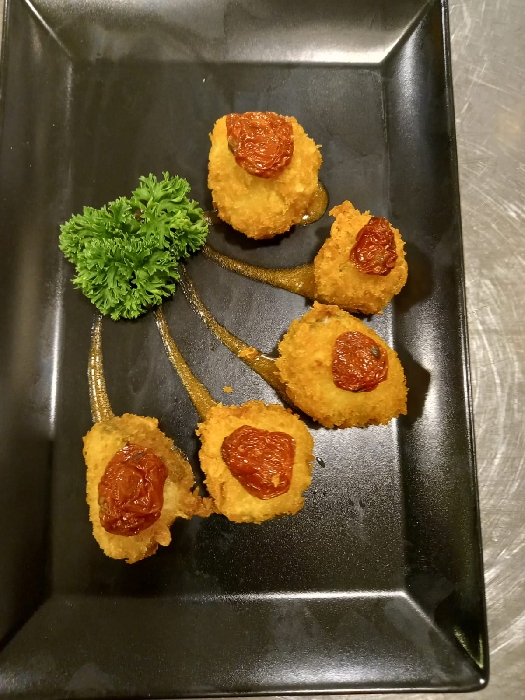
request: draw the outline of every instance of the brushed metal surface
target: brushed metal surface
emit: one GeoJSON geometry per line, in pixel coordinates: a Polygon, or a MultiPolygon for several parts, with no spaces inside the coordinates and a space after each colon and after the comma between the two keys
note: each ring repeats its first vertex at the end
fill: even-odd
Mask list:
{"type": "MultiPolygon", "coordinates": [[[[523,223],[525,219],[525,41],[523,37],[525,22],[525,3],[521,0],[450,0],[450,15],[459,163],[461,187],[473,391],[483,532],[491,656],[491,681],[483,698],[514,700],[523,697],[525,682],[525,594],[521,582],[525,564],[525,513],[522,494],[525,483],[524,431],[522,419],[525,364],[525,333],[518,314],[524,303],[525,258],[521,241],[523,223]]],[[[410,694],[396,696],[414,700],[429,696],[410,694]]],[[[453,698],[456,694],[438,694],[431,697],[453,698]]],[[[392,695],[373,695],[386,700],[392,695]]]]}

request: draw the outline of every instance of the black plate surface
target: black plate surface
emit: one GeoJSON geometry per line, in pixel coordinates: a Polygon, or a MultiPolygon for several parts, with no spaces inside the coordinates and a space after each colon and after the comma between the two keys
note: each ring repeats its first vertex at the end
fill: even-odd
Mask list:
{"type": "MultiPolygon", "coordinates": [[[[459,203],[445,5],[436,0],[212,1],[9,0],[7,4],[2,67],[2,125],[0,149],[1,424],[0,429],[0,694],[4,697],[168,697],[399,689],[468,690],[482,688],[489,674],[469,382],[459,203]],[[309,423],[323,467],[316,467],[304,510],[294,517],[254,526],[234,524],[219,516],[174,524],[172,545],[133,567],[104,557],[92,536],[87,512],[81,438],[91,426],[86,372],[93,307],[70,283],[72,271],[57,249],[58,224],[87,204],[97,206],[135,187],[139,175],[166,170],[185,176],[205,208],[212,207],[206,186],[208,135],[215,120],[227,112],[253,109],[294,115],[323,149],[322,178],[333,206],[348,198],[360,209],[390,218],[408,241],[409,284],[384,313],[367,321],[400,353],[410,390],[408,416],[381,428],[329,431],[309,423]]],[[[154,415],[197,466],[196,413],[167,360],[151,313],[136,322],[104,322],[104,347],[108,389],[115,411],[154,415]]],[[[250,344],[271,352],[292,320],[308,308],[303,298],[236,276],[198,255],[188,267],[207,306],[223,324],[250,344]]],[[[197,376],[225,403],[252,399],[277,400],[272,390],[213,338],[178,292],[165,306],[172,332],[197,376]],[[222,394],[224,384],[236,388],[232,395],[222,394]]],[[[330,231],[331,217],[265,244],[253,244],[224,226],[209,234],[214,246],[246,261],[279,268],[310,261],[330,231]]]]}

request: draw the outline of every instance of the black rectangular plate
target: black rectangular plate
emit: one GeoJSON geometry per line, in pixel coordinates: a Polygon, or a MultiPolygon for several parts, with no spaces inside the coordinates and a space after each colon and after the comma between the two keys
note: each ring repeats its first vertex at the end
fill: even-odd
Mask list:
{"type": "MultiPolygon", "coordinates": [[[[225,1],[8,0],[3,44],[0,164],[1,406],[0,443],[0,694],[4,697],[58,698],[207,696],[373,690],[474,690],[487,684],[488,670],[481,551],[469,383],[459,203],[446,8],[439,0],[225,1]],[[294,115],[323,149],[322,178],[333,206],[348,198],[360,209],[390,218],[405,236],[409,271],[408,285],[383,314],[367,321],[400,353],[409,386],[409,415],[387,426],[331,432],[309,423],[324,468],[317,467],[302,513],[258,526],[233,524],[221,516],[175,523],[172,545],[133,567],[104,557],[92,536],[87,512],[81,438],[91,426],[86,371],[93,307],[70,283],[72,271],[57,249],[58,224],[85,205],[98,206],[134,188],[140,175],[168,170],[188,178],[195,198],[211,209],[206,183],[209,134],[215,120],[227,112],[256,109],[294,115]]],[[[197,464],[196,413],[167,360],[151,312],[136,322],[103,322],[108,389],[115,411],[157,416],[161,426],[197,464]]],[[[307,310],[303,298],[236,276],[198,255],[188,267],[207,306],[222,323],[250,344],[271,352],[292,320],[307,310]]],[[[274,392],[215,340],[178,293],[165,306],[172,332],[194,371],[216,398],[237,403],[256,398],[275,402],[274,392]],[[224,384],[235,387],[234,395],[222,394],[224,384]]],[[[243,260],[278,268],[310,261],[330,231],[327,214],[316,224],[260,245],[232,231],[213,230],[213,245],[243,260]]]]}

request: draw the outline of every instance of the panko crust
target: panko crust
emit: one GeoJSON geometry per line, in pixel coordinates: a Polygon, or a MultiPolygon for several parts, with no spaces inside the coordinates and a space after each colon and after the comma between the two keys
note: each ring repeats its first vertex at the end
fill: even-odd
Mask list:
{"type": "Polygon", "coordinates": [[[406,413],[406,403],[407,391],[404,372],[397,354],[372,330],[362,322],[336,306],[316,303],[302,318],[294,320],[278,347],[280,356],[276,362],[289,397],[296,406],[326,427],[362,427],[372,424],[386,424],[393,418],[406,413]],[[349,331],[358,331],[373,339],[388,355],[388,377],[370,392],[351,392],[337,387],[333,381],[332,368],[333,347],[338,336],[349,331]]]}
{"type": "Polygon", "coordinates": [[[394,268],[385,276],[366,274],[358,270],[350,260],[349,255],[359,232],[369,221],[371,217],[370,212],[360,213],[348,200],[330,210],[330,214],[336,219],[331,228],[330,236],[323,245],[314,261],[316,297],[319,301],[330,304],[335,304],[350,311],[359,311],[365,314],[381,313],[393,296],[400,292],[406,282],[408,270],[405,258],[404,243],[398,230],[392,226],[394,235],[397,258],[394,268]]]}
{"type": "Polygon", "coordinates": [[[300,223],[318,186],[318,173],[322,160],[319,148],[293,117],[286,117],[292,124],[294,139],[294,151],[291,162],[277,178],[262,178],[249,173],[237,163],[233,154],[228,147],[226,121],[226,115],[217,121],[210,136],[211,146],[209,161],[208,188],[212,191],[214,205],[221,219],[250,238],[263,239],[288,231],[292,225],[300,223]]]}
{"type": "Polygon", "coordinates": [[[94,537],[106,555],[115,559],[126,559],[127,563],[134,563],[155,553],[159,545],[166,546],[171,542],[171,534],[169,528],[177,517],[189,518],[195,515],[206,517],[213,511],[210,500],[201,498],[192,492],[195,483],[191,466],[172,441],[159,429],[157,419],[130,414],[125,414],[95,424],[84,438],[84,456],[87,467],[87,500],[94,537]],[[164,503],[160,517],[153,525],[136,535],[124,536],[108,533],[100,524],[98,500],[98,485],[110,460],[128,442],[150,448],[162,461],[168,469],[168,475],[164,488],[164,503]]]}
{"type": "Polygon", "coordinates": [[[201,467],[206,476],[205,482],[209,492],[215,503],[216,511],[223,514],[232,521],[260,523],[278,516],[297,513],[303,506],[304,502],[303,492],[310,486],[313,459],[313,440],[305,425],[295,414],[279,405],[267,405],[259,401],[251,401],[240,406],[224,406],[220,403],[209,411],[204,422],[198,424],[197,434],[201,437],[202,445],[199,455],[201,467]],[[295,441],[295,455],[290,489],[285,494],[266,500],[261,500],[248,493],[232,474],[221,456],[222,441],[235,430],[244,424],[266,430],[284,432],[293,437],[295,441]]]}

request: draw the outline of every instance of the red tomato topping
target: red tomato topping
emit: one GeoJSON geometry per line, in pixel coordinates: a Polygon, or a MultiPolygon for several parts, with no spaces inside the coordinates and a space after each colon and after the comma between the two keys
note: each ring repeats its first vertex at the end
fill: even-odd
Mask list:
{"type": "Polygon", "coordinates": [[[248,112],[241,114],[234,113],[227,115],[226,120],[228,144],[235,157],[236,162],[248,172],[253,175],[263,178],[273,178],[279,175],[291,161],[294,150],[294,140],[292,124],[284,117],[272,112],[248,112]]]}
{"type": "Polygon", "coordinates": [[[335,385],[344,390],[355,392],[370,392],[388,377],[388,357],[385,351],[371,338],[363,333],[350,331],[339,335],[333,348],[332,365],[332,372],[335,385]]]}
{"type": "Polygon", "coordinates": [[[224,439],[221,450],[222,457],[232,474],[250,494],[262,500],[276,497],[285,493],[290,489],[295,452],[295,440],[289,435],[282,432],[272,432],[245,425],[237,429],[224,439]]]}
{"type": "Polygon", "coordinates": [[[355,244],[350,252],[350,259],[358,270],[366,274],[385,276],[394,268],[397,258],[394,234],[388,221],[381,217],[371,217],[368,223],[359,231],[355,244]]]}
{"type": "Polygon", "coordinates": [[[163,490],[168,471],[163,462],[149,449],[128,442],[125,447],[118,451],[108,464],[98,487],[98,496],[100,522],[106,531],[112,534],[132,536],[150,527],[160,516],[164,501],[163,490]]]}

